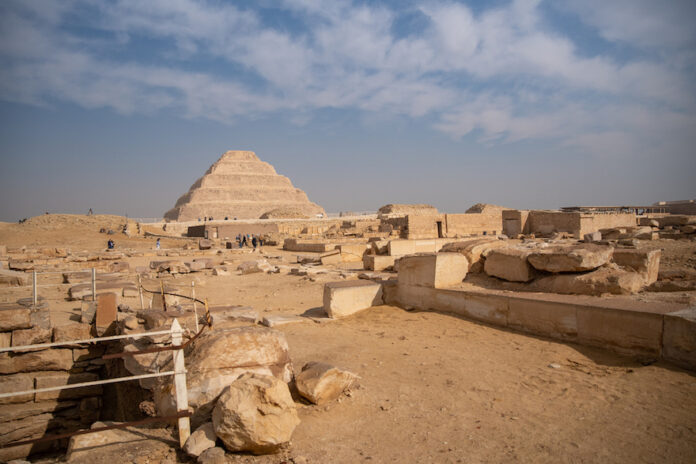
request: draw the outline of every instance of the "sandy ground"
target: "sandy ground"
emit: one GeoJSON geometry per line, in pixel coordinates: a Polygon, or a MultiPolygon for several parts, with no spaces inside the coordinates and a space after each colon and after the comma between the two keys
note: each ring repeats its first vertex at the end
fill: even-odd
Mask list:
{"type": "MultiPolygon", "coordinates": [[[[301,420],[290,445],[274,456],[228,455],[229,462],[262,463],[300,462],[303,457],[310,463],[399,462],[475,463],[480,462],[647,462],[696,463],[696,374],[661,362],[644,365],[640,360],[596,349],[520,334],[445,314],[416,312],[385,306],[370,309],[344,320],[317,323],[312,320],[279,328],[287,335],[295,370],[309,361],[324,361],[352,371],[362,377],[350,395],[323,407],[298,403],[301,420]]],[[[212,304],[250,305],[263,314],[300,314],[321,306],[323,282],[337,278],[320,276],[315,281],[283,273],[219,276],[198,273],[171,280],[186,289],[195,278],[198,296],[208,297],[212,304]]],[[[172,429],[158,428],[147,432],[154,439],[116,448],[96,449],[86,462],[190,462],[172,443],[172,429]]],[[[76,248],[103,247],[106,236],[83,226],[41,231],[24,229],[23,236],[17,236],[18,225],[0,224],[0,244],[18,245],[64,246],[72,243],[75,232],[82,238],[76,248]]],[[[46,293],[56,320],[68,320],[77,305],[64,299],[67,286],[46,293]]],[[[132,248],[152,248],[152,239],[116,237],[116,241],[132,248]]],[[[274,263],[289,262],[295,255],[274,249],[264,250],[274,263]]],[[[694,255],[693,246],[674,255],[678,266],[685,266],[694,255]]],[[[2,298],[10,300],[19,296],[19,289],[1,289],[2,298]]],[[[252,254],[228,256],[236,262],[251,258],[252,254]]],[[[137,308],[137,297],[125,301],[137,308]]],[[[152,259],[140,257],[133,265],[152,259]]]]}

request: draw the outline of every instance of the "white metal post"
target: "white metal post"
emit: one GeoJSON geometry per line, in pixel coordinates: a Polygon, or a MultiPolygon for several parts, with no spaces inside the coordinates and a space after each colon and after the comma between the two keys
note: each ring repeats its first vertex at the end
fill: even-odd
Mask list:
{"type": "MultiPolygon", "coordinates": [[[[183,349],[173,351],[174,369],[174,379],[177,409],[177,412],[183,412],[188,411],[188,399],[186,381],[186,375],[183,349]]],[[[190,422],[189,417],[180,417],[178,421],[179,437],[180,445],[182,448],[190,435],[190,422]]],[[[183,340],[181,327],[177,319],[174,319],[171,328],[173,346],[181,346],[183,340]]]]}
{"type": "Polygon", "coordinates": [[[191,296],[193,300],[193,306],[195,318],[195,323],[196,333],[200,332],[199,331],[199,326],[197,310],[196,302],[195,297],[195,283],[193,280],[191,283],[191,296]]]}
{"type": "Polygon", "coordinates": [[[37,287],[37,274],[36,270],[33,270],[33,288],[32,299],[33,307],[36,308],[38,302],[37,287]]]}
{"type": "Polygon", "coordinates": [[[138,286],[140,302],[141,311],[144,310],[143,296],[142,289],[141,276],[142,275],[138,274],[138,286]]]}
{"type": "Polygon", "coordinates": [[[96,268],[92,268],[92,301],[96,301],[96,268]]]}

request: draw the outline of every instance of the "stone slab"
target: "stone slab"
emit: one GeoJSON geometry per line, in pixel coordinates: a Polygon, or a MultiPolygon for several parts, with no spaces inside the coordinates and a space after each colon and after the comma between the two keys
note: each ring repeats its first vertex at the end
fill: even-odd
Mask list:
{"type": "Polygon", "coordinates": [[[446,253],[434,253],[405,256],[399,260],[399,269],[398,280],[400,284],[407,285],[423,286],[435,288],[445,288],[460,284],[466,276],[469,266],[466,257],[458,253],[446,253]]]}
{"type": "Polygon", "coordinates": [[[382,285],[369,281],[360,280],[356,281],[330,282],[325,284],[323,296],[323,306],[326,313],[330,318],[338,318],[345,317],[373,306],[377,306],[383,304],[382,295],[382,285]]]}
{"type": "Polygon", "coordinates": [[[602,347],[608,347],[620,352],[639,353],[660,357],[662,346],[663,314],[591,306],[577,305],[577,315],[578,341],[583,344],[602,347]]]}
{"type": "Polygon", "coordinates": [[[665,359],[685,368],[696,371],[696,306],[664,315],[664,328],[662,344],[663,356],[665,359]]]}

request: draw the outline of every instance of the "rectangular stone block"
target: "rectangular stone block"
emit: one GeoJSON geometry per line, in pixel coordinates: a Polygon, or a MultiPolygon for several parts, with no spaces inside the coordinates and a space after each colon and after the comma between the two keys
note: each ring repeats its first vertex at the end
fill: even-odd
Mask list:
{"type": "Polygon", "coordinates": [[[6,307],[0,307],[0,332],[5,332],[20,329],[26,329],[31,328],[31,318],[30,314],[31,310],[29,308],[19,307],[6,307]]]}
{"type": "Polygon", "coordinates": [[[12,346],[14,347],[46,343],[51,342],[52,330],[39,327],[32,327],[34,328],[17,330],[12,332],[12,346]]]}
{"type": "Polygon", "coordinates": [[[6,348],[11,346],[12,332],[0,332],[0,348],[6,348]]]}
{"type": "Polygon", "coordinates": [[[412,254],[416,252],[415,240],[391,240],[388,245],[388,254],[391,256],[400,256],[412,254]]]}
{"type": "Polygon", "coordinates": [[[107,293],[98,295],[97,302],[97,309],[95,319],[95,325],[97,329],[97,333],[100,334],[104,332],[111,324],[117,321],[117,316],[118,310],[117,306],[118,304],[116,295],[112,293],[107,293]]]}
{"type": "Polygon", "coordinates": [[[49,370],[53,370],[58,371],[71,369],[73,362],[71,349],[50,349],[41,351],[22,354],[0,356],[0,374],[12,374],[22,372],[31,372],[49,370]]]}
{"type": "Polygon", "coordinates": [[[611,349],[622,352],[645,354],[657,356],[661,355],[663,323],[663,315],[656,313],[581,305],[577,305],[577,316],[578,341],[583,344],[611,349]]]}
{"type": "Polygon", "coordinates": [[[91,332],[91,327],[89,324],[77,323],[71,323],[59,326],[53,328],[53,342],[61,342],[79,340],[83,340],[93,338],[91,332]]]}
{"type": "Polygon", "coordinates": [[[622,267],[628,270],[632,270],[639,273],[644,277],[646,286],[657,281],[661,254],[661,250],[644,250],[616,248],[613,254],[612,261],[622,267]]]}
{"type": "MultiPolygon", "coordinates": [[[[30,374],[16,374],[14,375],[8,375],[0,376],[0,392],[4,393],[25,391],[34,389],[34,377],[30,374]]],[[[22,395],[3,398],[0,398],[0,405],[5,405],[15,403],[23,403],[33,401],[34,397],[34,393],[22,395]]],[[[6,414],[3,407],[0,411],[0,417],[5,418],[6,414]]]]}
{"type": "Polygon", "coordinates": [[[340,251],[336,249],[322,254],[320,256],[320,261],[322,265],[337,264],[342,262],[342,259],[340,251]]]}
{"type": "Polygon", "coordinates": [[[445,288],[460,284],[466,276],[468,269],[468,261],[464,256],[458,253],[433,253],[427,254],[406,256],[400,259],[399,264],[399,285],[408,285],[423,286],[435,288],[445,288]]]}
{"type": "Polygon", "coordinates": [[[387,255],[363,255],[363,265],[365,270],[381,271],[394,266],[395,260],[399,257],[387,255]]]}
{"type": "Polygon", "coordinates": [[[382,286],[378,283],[361,280],[359,281],[353,281],[331,282],[325,284],[323,296],[323,307],[328,316],[332,318],[338,318],[345,317],[365,309],[383,304],[382,295],[382,286]]]}
{"type": "Polygon", "coordinates": [[[667,360],[687,369],[696,371],[696,307],[693,307],[664,315],[663,346],[663,357],[667,360]]]}
{"type": "Polygon", "coordinates": [[[368,246],[367,244],[342,244],[337,247],[341,253],[341,258],[343,262],[362,262],[363,258],[368,246]]]}
{"type": "MultiPolygon", "coordinates": [[[[75,374],[61,373],[59,374],[41,375],[37,375],[35,380],[37,389],[60,386],[79,383],[95,381],[99,380],[99,375],[92,373],[79,373],[75,374]]],[[[36,393],[35,401],[43,401],[57,399],[65,400],[93,396],[98,396],[102,394],[102,387],[98,385],[70,389],[36,393]]]]}
{"type": "Polygon", "coordinates": [[[508,326],[521,331],[548,336],[554,338],[573,340],[577,338],[577,310],[574,305],[549,301],[531,300],[516,298],[509,298],[508,326]]]}

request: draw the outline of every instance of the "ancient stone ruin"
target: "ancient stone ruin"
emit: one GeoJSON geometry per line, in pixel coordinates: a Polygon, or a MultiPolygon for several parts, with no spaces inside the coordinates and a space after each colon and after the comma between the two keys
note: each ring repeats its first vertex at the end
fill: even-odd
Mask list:
{"type": "Polygon", "coordinates": [[[165,213],[165,219],[172,221],[193,221],[204,218],[217,220],[230,219],[257,219],[266,214],[276,217],[313,217],[319,214],[324,215],[324,210],[317,204],[310,202],[305,192],[294,187],[288,178],[277,174],[272,165],[262,161],[252,151],[227,151],[209,168],[207,172],[192,185],[188,192],[178,199],[174,208],[165,213]]]}

